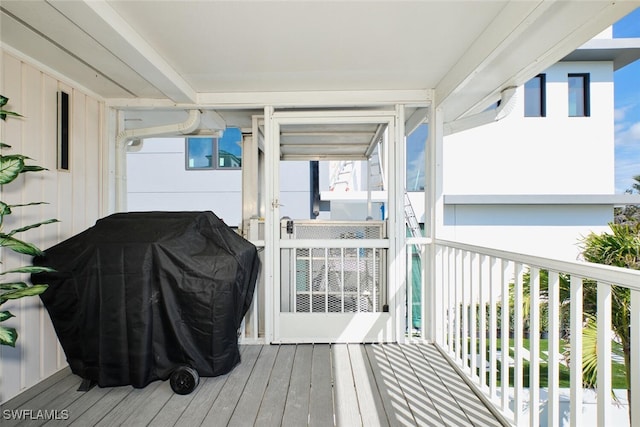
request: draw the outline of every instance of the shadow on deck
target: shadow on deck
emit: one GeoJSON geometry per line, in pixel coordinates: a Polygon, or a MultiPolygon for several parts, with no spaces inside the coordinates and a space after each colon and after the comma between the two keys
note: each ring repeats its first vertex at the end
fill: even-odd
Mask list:
{"type": "Polygon", "coordinates": [[[355,344],[309,345],[241,345],[242,362],[228,375],[202,379],[196,390],[188,395],[173,394],[168,382],[157,381],[140,390],[129,386],[108,388],[95,387],[86,393],[76,391],[82,380],[65,369],[2,405],[0,412],[3,426],[17,425],[128,426],[300,426],[304,425],[323,426],[497,426],[501,425],[433,345],[425,344],[355,344]]]}

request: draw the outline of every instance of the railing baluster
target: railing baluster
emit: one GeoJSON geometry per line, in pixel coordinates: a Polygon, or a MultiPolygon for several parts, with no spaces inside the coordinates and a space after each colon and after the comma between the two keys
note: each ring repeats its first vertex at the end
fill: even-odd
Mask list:
{"type": "Polygon", "coordinates": [[[540,388],[540,297],[540,272],[538,268],[531,268],[529,284],[530,288],[530,336],[529,334],[530,344],[529,348],[530,354],[529,393],[529,413],[530,417],[529,422],[530,426],[539,426],[540,388]]]}
{"type": "Polygon", "coordinates": [[[597,284],[597,347],[598,355],[603,357],[598,357],[597,368],[597,395],[598,417],[598,425],[605,426],[611,425],[611,401],[612,403],[611,390],[612,371],[611,362],[611,340],[612,336],[611,329],[611,284],[598,281],[597,284]]]}
{"type": "Polygon", "coordinates": [[[406,304],[407,308],[407,333],[409,342],[411,342],[413,338],[413,270],[413,256],[412,252],[413,252],[412,246],[407,246],[406,251],[407,285],[407,290],[406,294],[407,302],[406,304]]]}
{"type": "Polygon", "coordinates": [[[468,302],[469,294],[467,284],[469,280],[467,266],[468,252],[463,250],[461,264],[461,283],[462,287],[461,292],[461,313],[462,317],[461,340],[461,346],[462,354],[461,359],[463,363],[463,368],[466,373],[470,373],[468,355],[469,336],[468,311],[468,302]]]}
{"type": "Polygon", "coordinates": [[[486,287],[488,283],[485,276],[488,274],[487,263],[487,258],[483,255],[478,255],[479,257],[478,267],[479,289],[479,298],[477,302],[480,308],[479,313],[480,317],[479,326],[480,340],[479,353],[480,357],[479,362],[480,366],[479,367],[480,385],[483,390],[487,387],[486,378],[487,371],[486,367],[487,363],[487,359],[486,355],[487,351],[487,317],[486,304],[487,298],[485,295],[487,291],[486,287]]]}
{"type": "Polygon", "coordinates": [[[548,271],[548,278],[549,297],[548,304],[549,317],[548,364],[548,427],[559,426],[559,337],[560,325],[559,296],[560,282],[559,273],[554,271],[548,271]]]}
{"type": "Polygon", "coordinates": [[[514,294],[514,346],[515,352],[514,356],[515,361],[514,372],[514,412],[516,425],[520,425],[523,406],[523,358],[524,352],[523,329],[523,279],[522,281],[523,268],[522,264],[516,262],[514,272],[514,279],[515,283],[514,294]]]}
{"type": "Polygon", "coordinates": [[[345,279],[344,273],[345,275],[345,248],[340,248],[341,264],[341,272],[340,270],[341,277],[341,281],[340,285],[341,291],[341,312],[344,313],[345,309],[345,291],[344,287],[345,279]]]}
{"type": "Polygon", "coordinates": [[[461,295],[462,291],[462,283],[463,277],[460,259],[461,259],[461,251],[456,249],[455,259],[456,257],[455,266],[455,296],[454,300],[455,304],[455,328],[454,332],[455,354],[456,360],[460,361],[462,352],[461,349],[461,338],[460,340],[461,332],[461,310],[460,305],[462,301],[461,295]]]}
{"type": "Polygon", "coordinates": [[[501,364],[501,396],[502,398],[501,407],[504,412],[509,412],[509,335],[510,331],[509,312],[509,286],[507,278],[509,265],[507,260],[501,259],[501,272],[500,281],[502,290],[501,291],[501,364]]]}
{"type": "Polygon", "coordinates": [[[470,336],[469,353],[471,378],[477,379],[477,324],[476,299],[478,278],[474,268],[476,264],[477,258],[475,253],[469,253],[469,271],[468,275],[469,291],[469,305],[467,312],[469,316],[469,331],[466,333],[470,336]]]}
{"type": "Polygon", "coordinates": [[[583,366],[582,353],[583,306],[583,279],[572,274],[570,284],[570,347],[570,382],[571,386],[570,395],[571,404],[570,413],[570,419],[571,427],[580,427],[583,425],[582,418],[583,388],[582,371],[583,366]]]}
{"type": "Polygon", "coordinates": [[[499,269],[499,265],[495,257],[490,257],[489,266],[490,309],[490,323],[489,327],[490,337],[490,346],[489,361],[490,365],[489,370],[489,379],[490,397],[492,400],[497,398],[497,324],[497,293],[499,289],[495,281],[500,277],[499,269]]]}
{"type": "Polygon", "coordinates": [[[456,311],[455,308],[455,300],[456,278],[455,273],[456,269],[455,258],[456,249],[450,249],[448,253],[448,267],[449,271],[448,280],[449,280],[448,287],[448,316],[447,320],[448,334],[448,349],[451,355],[454,355],[454,330],[456,322],[455,315],[456,311]]]}
{"type": "Polygon", "coordinates": [[[640,427],[640,337],[640,291],[635,290],[631,290],[630,301],[630,346],[631,361],[630,372],[630,382],[631,398],[629,402],[632,418],[631,423],[631,427],[640,427]]]}

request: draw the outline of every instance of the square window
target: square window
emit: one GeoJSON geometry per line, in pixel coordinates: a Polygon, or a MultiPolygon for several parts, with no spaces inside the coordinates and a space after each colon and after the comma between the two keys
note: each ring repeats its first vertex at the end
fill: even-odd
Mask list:
{"type": "Polygon", "coordinates": [[[213,169],[214,138],[187,138],[186,142],[187,166],[186,164],[187,169],[213,169]]]}
{"type": "Polygon", "coordinates": [[[586,117],[590,116],[589,85],[589,74],[568,74],[568,99],[569,117],[586,117]]]}
{"type": "Polygon", "coordinates": [[[240,168],[242,160],[242,134],[240,129],[236,128],[227,128],[223,133],[222,137],[217,140],[217,168],[222,169],[240,168]]]}
{"type": "Polygon", "coordinates": [[[240,129],[236,128],[227,128],[221,137],[217,138],[210,137],[208,138],[202,137],[186,138],[186,170],[192,170],[223,169],[240,169],[242,164],[242,133],[240,129]]]}
{"type": "Polygon", "coordinates": [[[546,117],[546,79],[545,74],[540,74],[530,80],[525,85],[525,93],[524,97],[525,103],[525,117],[546,117]]]}

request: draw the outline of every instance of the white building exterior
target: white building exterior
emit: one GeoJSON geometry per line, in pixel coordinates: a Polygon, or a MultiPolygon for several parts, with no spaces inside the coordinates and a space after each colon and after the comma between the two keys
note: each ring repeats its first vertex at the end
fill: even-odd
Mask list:
{"type": "MultiPolygon", "coordinates": [[[[579,256],[581,239],[592,232],[599,233],[608,229],[608,223],[613,220],[613,205],[624,201],[624,197],[614,196],[614,91],[613,84],[614,62],[624,49],[614,50],[594,61],[562,61],[544,70],[544,117],[525,117],[525,86],[517,88],[508,114],[500,120],[445,136],[443,158],[444,215],[438,232],[442,238],[536,255],[548,255],[573,261],[579,256]],[[570,117],[568,75],[588,75],[588,117],[570,117]]],[[[161,210],[212,210],[232,226],[240,226],[242,213],[242,176],[239,170],[189,170],[185,168],[185,138],[160,139],[147,139],[141,147],[127,153],[127,209],[134,211],[161,210]]],[[[340,162],[320,162],[320,197],[330,205],[324,205],[319,216],[312,215],[309,162],[281,161],[280,166],[281,214],[294,219],[341,219],[361,220],[369,216],[380,220],[382,202],[387,194],[374,193],[374,207],[369,212],[366,205],[367,175],[366,162],[347,162],[338,178],[335,169],[340,167],[340,162]]],[[[408,185],[415,215],[422,224],[425,219],[425,204],[422,192],[416,192],[408,185]]],[[[597,36],[594,40],[611,39],[610,29],[597,36]]],[[[424,149],[419,159],[408,159],[407,163],[424,164],[424,149]]]]}

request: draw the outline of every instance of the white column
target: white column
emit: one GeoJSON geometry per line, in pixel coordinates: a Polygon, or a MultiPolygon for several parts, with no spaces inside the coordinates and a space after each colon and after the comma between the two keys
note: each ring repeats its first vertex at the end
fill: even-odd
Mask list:
{"type": "Polygon", "coordinates": [[[404,193],[405,160],[404,127],[404,105],[396,105],[395,123],[391,124],[394,129],[389,129],[388,170],[389,237],[390,243],[389,254],[390,266],[389,277],[392,282],[391,290],[393,299],[396,339],[400,343],[405,342],[405,331],[411,319],[405,319],[407,290],[406,263],[406,234],[403,197],[404,193]]]}
{"type": "Polygon", "coordinates": [[[437,252],[435,242],[437,236],[438,222],[442,223],[443,214],[442,193],[442,178],[443,126],[444,121],[442,110],[436,108],[432,105],[429,109],[428,120],[428,135],[425,148],[425,210],[425,225],[426,237],[432,238],[427,257],[427,270],[423,301],[428,313],[423,317],[424,331],[426,340],[444,343],[444,326],[442,322],[442,299],[445,291],[442,287],[443,283],[436,282],[442,279],[442,274],[437,274],[436,268],[441,268],[441,264],[436,264],[435,260],[437,252]]]}
{"type": "Polygon", "coordinates": [[[278,310],[274,306],[280,299],[274,294],[278,288],[279,278],[279,231],[278,182],[279,140],[276,134],[277,130],[273,118],[273,107],[267,105],[264,110],[265,132],[265,198],[266,202],[265,221],[265,266],[264,274],[265,296],[265,342],[269,343],[273,341],[276,334],[278,310]]]}

